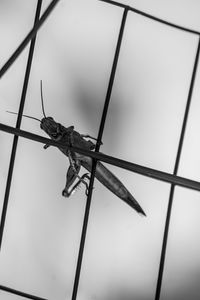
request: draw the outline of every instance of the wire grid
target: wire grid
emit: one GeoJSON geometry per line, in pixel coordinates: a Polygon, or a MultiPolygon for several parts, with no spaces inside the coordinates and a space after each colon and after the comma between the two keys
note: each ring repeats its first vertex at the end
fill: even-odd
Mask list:
{"type": "MultiPolygon", "coordinates": [[[[151,177],[155,179],[170,183],[171,185],[163,239],[157,283],[155,294],[155,300],[159,300],[161,291],[163,273],[165,264],[165,259],[168,236],[172,206],[173,202],[174,192],[176,185],[200,191],[200,182],[177,176],[187,123],[198,64],[200,48],[200,32],[171,23],[119,2],[104,0],[98,0],[106,3],[123,8],[123,13],[115,52],[111,71],[99,129],[95,152],[88,151],[77,147],[69,146],[68,148],[74,151],[91,157],[93,160],[89,189],[86,205],[78,256],[77,265],[74,279],[74,283],[72,295],[72,300],[76,300],[78,289],[83,255],[88,223],[93,186],[95,175],[96,164],[98,160],[147,176],[151,177]],[[188,32],[188,33],[198,35],[199,39],[195,57],[184,115],[174,167],[173,173],[171,174],[154,169],[146,167],[127,161],[103,154],[99,152],[105,123],[113,85],[124,31],[127,17],[129,11],[139,14],[154,21],[159,22],[171,27],[188,32]]],[[[13,143],[10,160],[3,206],[0,224],[0,248],[2,245],[4,228],[6,216],[15,158],[19,136],[42,143],[49,144],[56,147],[63,146],[62,143],[51,140],[43,137],[20,129],[27,88],[28,84],[37,32],[46,19],[55,7],[59,0],[53,0],[40,18],[40,13],[42,4],[42,0],[38,0],[35,16],[34,26],[13,54],[0,70],[0,79],[5,73],[31,40],[26,70],[20,103],[18,112],[18,116],[15,128],[4,124],[0,124],[0,130],[14,135],[13,143]]],[[[45,300],[44,298],[39,297],[25,293],[24,292],[0,285],[0,290],[20,296],[28,299],[45,300]]]]}

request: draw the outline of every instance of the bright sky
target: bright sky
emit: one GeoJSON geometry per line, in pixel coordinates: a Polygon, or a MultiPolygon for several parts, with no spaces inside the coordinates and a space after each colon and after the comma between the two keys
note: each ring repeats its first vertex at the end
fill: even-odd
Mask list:
{"type": "MultiPolygon", "coordinates": [[[[198,36],[174,29],[129,12],[103,138],[101,152],[166,172],[173,172],[177,148],[198,40],[198,36]]],[[[2,249],[0,255],[0,284],[51,300],[67,300],[71,298],[86,199],[83,187],[68,200],[61,195],[69,162],[54,146],[44,150],[41,144],[20,138],[18,146],[8,208],[2,249]]],[[[123,9],[95,0],[61,0],[38,34],[24,113],[42,118],[39,83],[42,78],[46,113],[67,127],[73,124],[78,132],[97,136],[98,130],[123,9]]],[[[95,180],[94,190],[77,300],[147,300],[154,299],[170,185],[108,165],[136,198],[147,214],[147,218],[143,218],[95,180]]],[[[176,187],[171,221],[161,296],[161,300],[195,300],[200,298],[199,276],[200,272],[199,213],[200,205],[198,192],[176,187]]],[[[6,61],[33,25],[36,1],[7,0],[0,2],[0,66],[6,61]]],[[[179,25],[200,31],[200,2],[195,0],[161,0],[126,0],[129,5],[179,25]]],[[[178,175],[200,181],[200,138],[199,134],[200,120],[200,75],[198,70],[180,166],[178,175]]],[[[9,110],[18,111],[27,57],[27,49],[0,81],[0,114],[1,122],[15,127],[16,117],[5,112],[9,110]]],[[[2,208],[12,140],[12,135],[0,132],[0,203],[2,208]]],[[[22,129],[46,136],[41,130],[38,122],[25,118],[22,123],[22,129]]],[[[0,291],[0,300],[20,300],[21,298],[0,291]]],[[[43,10],[51,1],[44,0],[43,10]]]]}

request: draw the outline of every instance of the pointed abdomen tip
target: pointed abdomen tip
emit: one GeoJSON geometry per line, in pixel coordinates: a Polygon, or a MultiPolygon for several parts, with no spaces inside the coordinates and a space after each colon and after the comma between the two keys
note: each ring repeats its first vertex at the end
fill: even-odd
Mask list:
{"type": "Polygon", "coordinates": [[[139,211],[140,216],[145,217],[147,216],[143,210],[140,212],[139,211]]]}

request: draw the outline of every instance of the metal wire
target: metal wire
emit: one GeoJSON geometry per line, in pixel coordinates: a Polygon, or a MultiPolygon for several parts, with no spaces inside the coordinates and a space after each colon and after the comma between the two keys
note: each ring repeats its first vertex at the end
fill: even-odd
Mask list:
{"type": "Polygon", "coordinates": [[[192,29],[181,26],[178,25],[171,22],[166,21],[160,18],[158,18],[152,15],[146,13],[140,10],[134,8],[130,6],[128,6],[122,3],[114,1],[108,0],[98,0],[106,3],[121,7],[125,8],[126,7],[131,11],[135,13],[143,16],[150,19],[171,27],[188,32],[193,34],[200,35],[200,32],[192,29]]]}
{"type": "Polygon", "coordinates": [[[22,292],[18,290],[14,289],[1,285],[0,286],[0,290],[2,290],[9,293],[14,294],[18,296],[24,297],[28,299],[37,300],[47,300],[47,299],[36,296],[26,293],[22,292]]]}
{"type": "MultiPolygon", "coordinates": [[[[99,152],[102,137],[106,118],[109,104],[113,85],[114,80],[116,71],[119,54],[125,26],[128,11],[125,7],[124,12],[122,17],[120,29],[117,42],[114,58],[108,85],[107,92],[104,104],[101,121],[100,123],[98,135],[97,142],[95,149],[95,153],[99,152]]],[[[89,189],[86,206],[83,224],[80,244],[76,270],[74,283],[72,295],[72,300],[76,300],[79,282],[81,268],[84,248],[87,230],[91,201],[93,186],[95,175],[97,160],[98,159],[93,159],[91,174],[90,179],[89,189]]]]}
{"type": "MultiPolygon", "coordinates": [[[[200,36],[200,32],[184,27],[175,24],[156,17],[119,2],[107,0],[98,0],[120,7],[124,9],[119,35],[112,68],[102,115],[95,152],[93,152],[78,148],[69,146],[72,151],[80,153],[93,158],[93,164],[88,196],[85,211],[78,257],[72,297],[72,300],[76,299],[78,288],[82,261],[88,223],[95,172],[97,159],[108,163],[137,173],[146,176],[172,184],[170,192],[168,207],[165,226],[159,271],[155,299],[160,300],[160,294],[164,267],[168,233],[174,193],[176,185],[200,191],[200,182],[177,176],[178,170],[188,117],[198,62],[200,49],[200,38],[198,45],[191,81],[181,132],[173,174],[171,174],[122,160],[103,154],[99,152],[109,103],[119,55],[120,47],[128,11],[131,11],[150,19],[183,31],[200,36]]],[[[58,147],[68,147],[68,146],[26,131],[20,130],[21,121],[30,71],[33,54],[36,33],[54,8],[59,0],[53,0],[39,19],[39,10],[42,0],[38,0],[37,10],[33,29],[28,34],[16,50],[0,70],[0,78],[2,77],[32,39],[29,54],[23,88],[19,110],[19,114],[15,128],[4,124],[0,124],[0,130],[14,134],[13,146],[11,156],[3,207],[0,228],[0,247],[1,247],[3,232],[5,221],[14,163],[17,146],[18,136],[20,136],[28,139],[58,147]]],[[[0,289],[30,299],[43,300],[45,299],[34,296],[0,285],[0,289]]]]}
{"type": "Polygon", "coordinates": [[[0,70],[0,78],[2,77],[14,62],[21,53],[25,48],[30,41],[31,39],[35,37],[37,32],[42,25],[50,14],[56,5],[60,0],[53,0],[44,12],[40,19],[35,23],[33,28],[28,34],[22,42],[14,52],[8,60],[3,66],[0,70]]]}
{"type": "MultiPolygon", "coordinates": [[[[178,169],[180,161],[183,145],[186,129],[189,113],[192,97],[193,90],[194,86],[198,63],[199,59],[200,45],[200,38],[199,38],[193,70],[191,80],[186,106],[183,121],[180,137],[177,152],[174,169],[173,173],[175,176],[178,172],[178,169]]],[[[159,269],[157,284],[155,298],[155,300],[159,300],[160,299],[160,295],[162,282],[164,266],[166,253],[169,229],[171,215],[173,200],[174,198],[175,186],[173,183],[170,190],[168,206],[166,218],[163,240],[159,269]]]]}
{"type": "MultiPolygon", "coordinates": [[[[13,141],[12,149],[11,154],[8,173],[5,192],[4,200],[3,205],[1,217],[0,228],[0,248],[1,250],[4,229],[6,216],[7,212],[8,203],[13,172],[16,153],[18,141],[18,136],[15,135],[13,141]]],[[[35,44],[36,36],[34,36],[31,42],[29,52],[26,69],[23,87],[22,92],[18,114],[16,125],[17,130],[18,129],[20,128],[23,112],[25,101],[27,89],[30,73],[32,62],[35,44]]],[[[35,16],[34,24],[36,24],[39,18],[40,13],[42,4],[42,0],[38,0],[35,16]]]]}
{"type": "Polygon", "coordinates": [[[158,170],[133,163],[134,162],[127,161],[98,152],[94,152],[80,148],[68,145],[58,142],[52,140],[48,138],[37,135],[27,131],[17,129],[13,127],[0,123],[0,130],[5,132],[19,136],[41,143],[63,148],[64,147],[68,148],[72,151],[94,158],[106,163],[128,170],[138,174],[142,175],[158,180],[194,190],[200,191],[200,182],[196,181],[186,178],[158,170]]]}

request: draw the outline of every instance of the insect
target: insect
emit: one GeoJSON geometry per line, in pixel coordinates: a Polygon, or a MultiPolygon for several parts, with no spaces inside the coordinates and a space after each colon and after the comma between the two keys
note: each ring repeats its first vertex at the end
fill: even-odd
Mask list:
{"type": "MultiPolygon", "coordinates": [[[[43,94],[42,89],[42,81],[40,81],[41,100],[42,106],[42,111],[44,116],[41,120],[31,116],[23,115],[25,117],[30,118],[36,120],[40,122],[40,128],[53,140],[58,141],[68,146],[72,146],[82,148],[88,150],[94,150],[95,145],[90,139],[97,140],[89,135],[84,135],[74,130],[74,126],[65,127],[59,123],[55,121],[52,117],[47,117],[45,113],[44,106],[43,94]]],[[[70,165],[67,171],[66,178],[66,183],[61,195],[65,197],[69,197],[77,188],[81,183],[85,185],[86,190],[85,191],[86,195],[88,195],[88,185],[87,180],[90,179],[89,174],[90,173],[86,173],[81,176],[79,174],[82,165],[87,171],[91,172],[92,166],[92,158],[78,153],[71,150],[67,147],[59,147],[59,149],[62,153],[68,157],[70,165]],[[73,183],[77,180],[76,184],[73,183]]],[[[119,179],[107,168],[100,162],[98,160],[96,167],[95,175],[96,179],[100,181],[104,186],[142,215],[146,215],[142,208],[136,200],[119,179]]],[[[43,149],[47,149],[51,145],[45,144],[43,149]]],[[[14,112],[6,111],[14,114],[18,114],[14,112]]]]}

